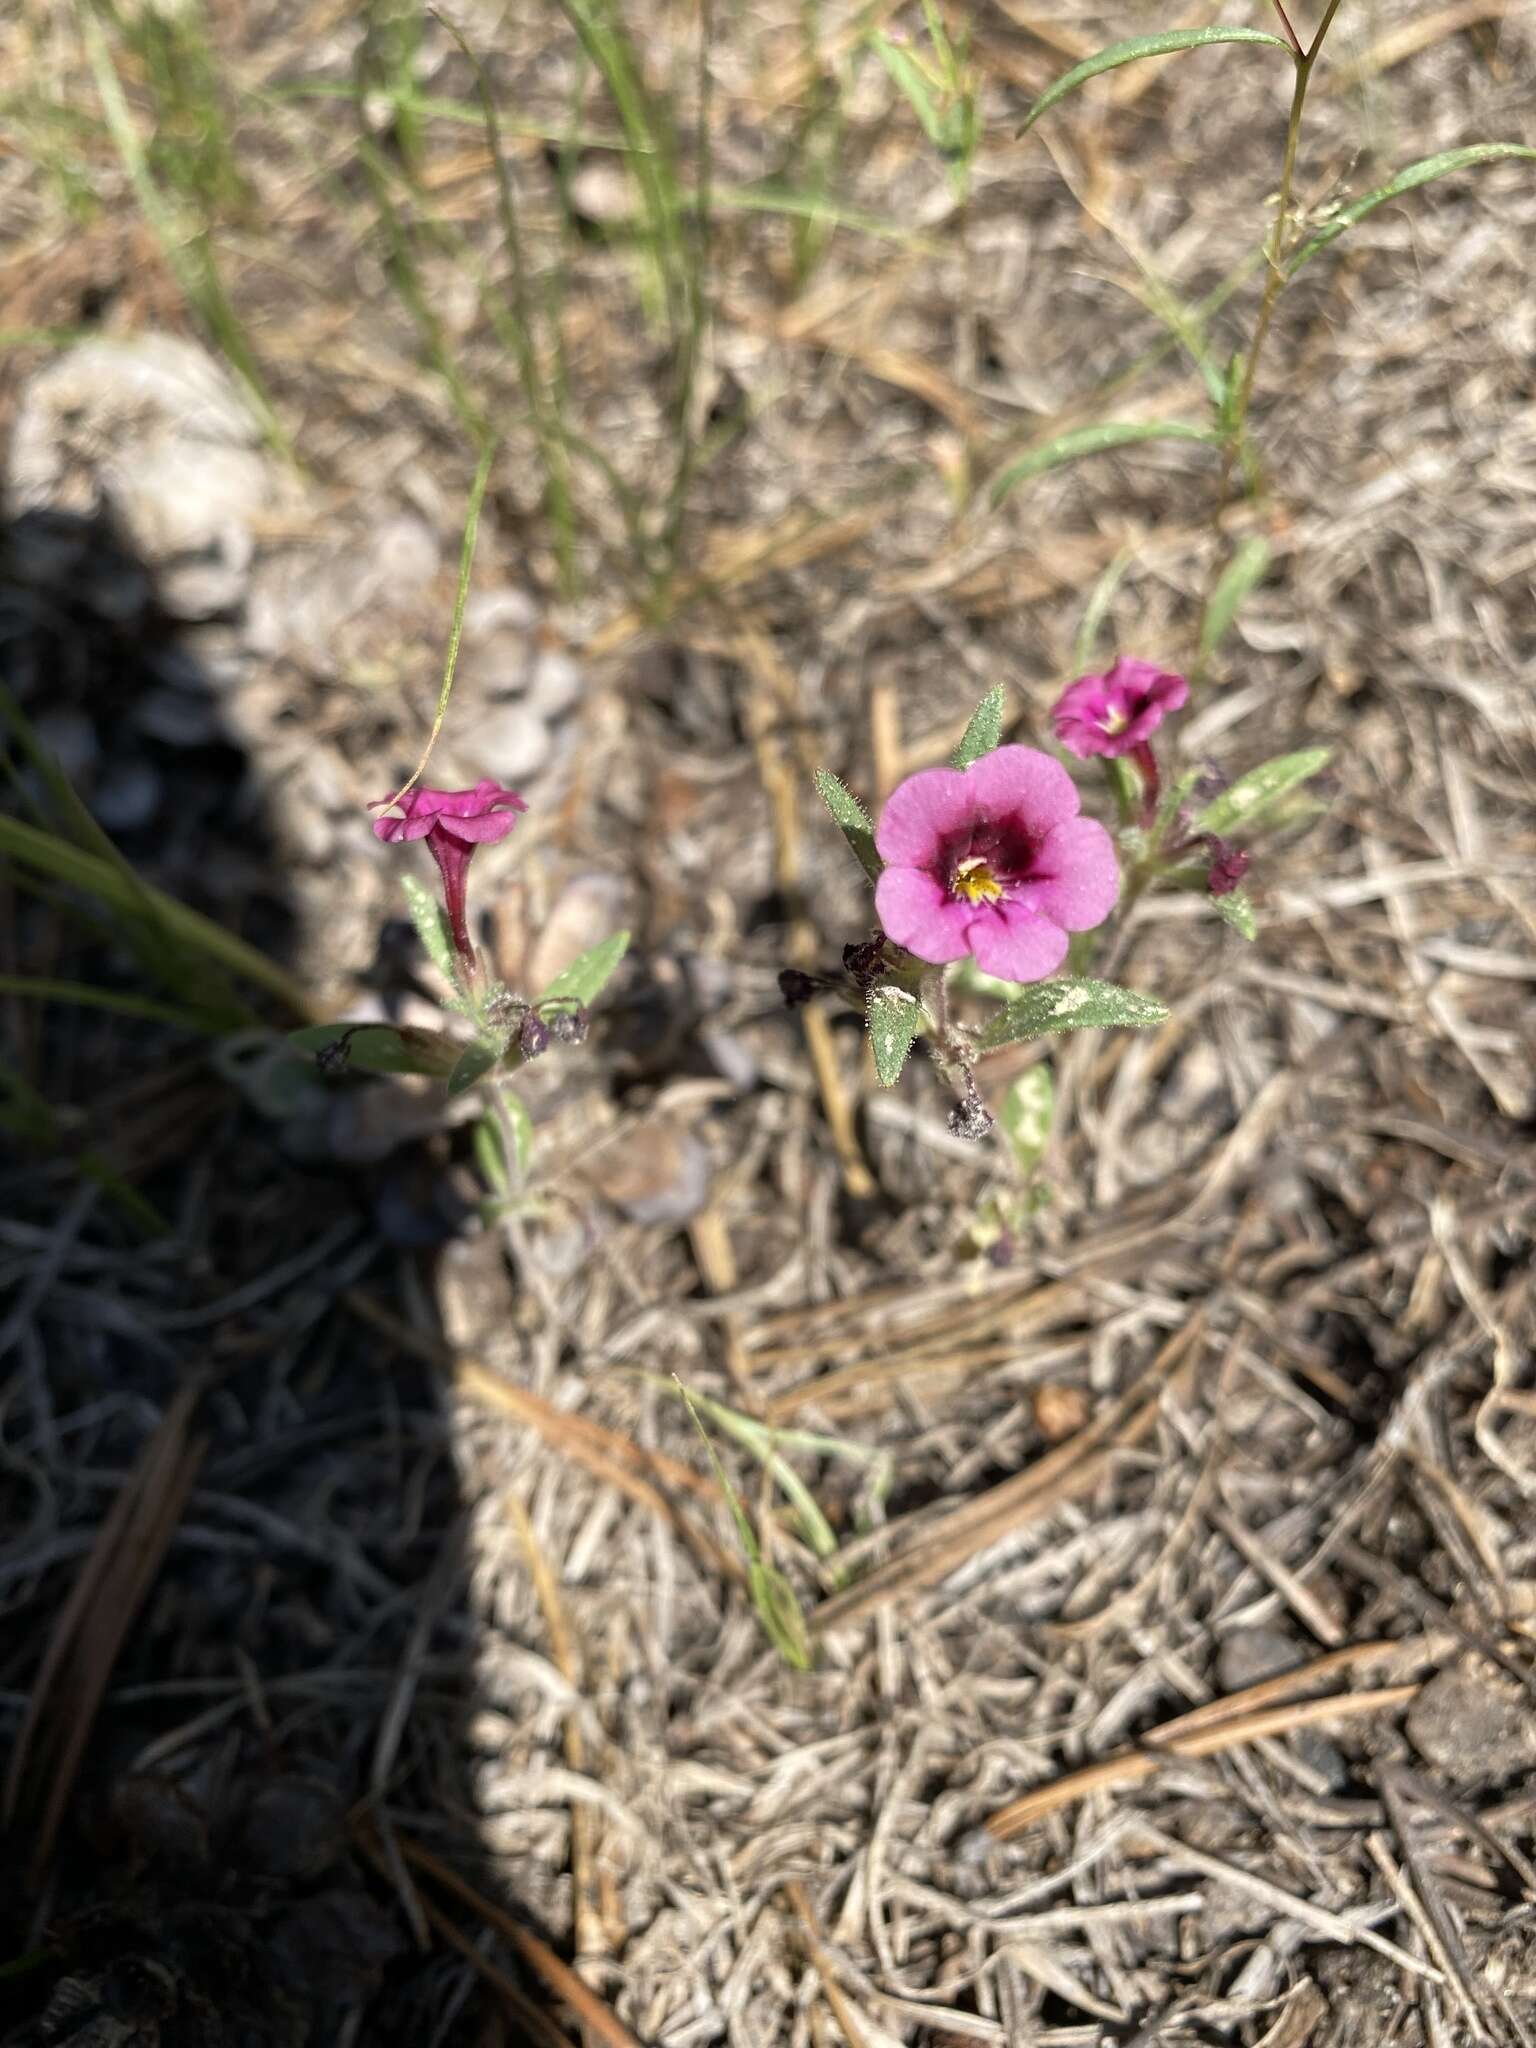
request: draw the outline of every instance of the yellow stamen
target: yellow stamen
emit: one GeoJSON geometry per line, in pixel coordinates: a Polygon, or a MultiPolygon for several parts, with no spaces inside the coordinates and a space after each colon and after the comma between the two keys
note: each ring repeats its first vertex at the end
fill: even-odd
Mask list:
{"type": "Polygon", "coordinates": [[[976,856],[959,863],[952,874],[950,886],[953,894],[972,904],[997,902],[1003,894],[1002,886],[983,857],[976,856]]]}
{"type": "Polygon", "coordinates": [[[1126,729],[1130,722],[1129,718],[1125,712],[1119,709],[1111,709],[1104,718],[1101,729],[1108,736],[1117,736],[1126,729]]]}

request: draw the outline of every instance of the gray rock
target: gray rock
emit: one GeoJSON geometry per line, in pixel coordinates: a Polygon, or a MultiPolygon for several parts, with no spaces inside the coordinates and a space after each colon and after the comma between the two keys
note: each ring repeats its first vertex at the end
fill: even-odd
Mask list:
{"type": "Polygon", "coordinates": [[[553,738],[542,718],[522,703],[508,703],[490,707],[476,721],[473,733],[476,757],[484,764],[482,772],[514,786],[537,775],[549,761],[553,738]]]}
{"type": "Polygon", "coordinates": [[[154,570],[160,603],[175,616],[199,619],[229,610],[243,598],[254,550],[252,525],[274,496],[274,465],[262,446],[259,426],[234,383],[212,356],[186,339],[149,333],[129,339],[94,338],[66,351],[29,380],[21,394],[5,478],[10,511],[53,506],[87,515],[109,506],[133,549],[154,570]]]}

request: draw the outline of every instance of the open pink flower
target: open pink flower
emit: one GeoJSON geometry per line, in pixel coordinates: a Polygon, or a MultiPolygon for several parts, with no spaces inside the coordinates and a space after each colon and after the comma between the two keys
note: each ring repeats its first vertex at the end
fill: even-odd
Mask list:
{"type": "Polygon", "coordinates": [[[1145,744],[1167,715],[1187,703],[1189,688],[1186,678],[1139,659],[1120,656],[1106,674],[1085,676],[1068,686],[1051,712],[1060,744],[1077,756],[1124,756],[1145,744]]]}
{"type": "Polygon", "coordinates": [[[1047,977],[1063,963],[1070,932],[1090,929],[1105,919],[1119,892],[1118,868],[1109,835],[1098,823],[1080,816],[1078,791],[1061,763],[1035,749],[1010,744],[983,756],[963,770],[941,767],[920,771],[900,784],[885,804],[876,833],[876,847],[886,866],[877,883],[876,907],[887,936],[919,958],[938,965],[972,954],[984,972],[1022,983],[1047,977]]]}
{"type": "Polygon", "coordinates": [[[469,790],[412,789],[394,801],[392,808],[400,815],[383,815],[373,820],[374,835],[389,844],[425,838],[441,872],[445,903],[456,948],[467,964],[474,960],[467,922],[467,870],[476,845],[502,841],[515,827],[517,815],[528,808],[522,796],[486,777],[469,790]]]}

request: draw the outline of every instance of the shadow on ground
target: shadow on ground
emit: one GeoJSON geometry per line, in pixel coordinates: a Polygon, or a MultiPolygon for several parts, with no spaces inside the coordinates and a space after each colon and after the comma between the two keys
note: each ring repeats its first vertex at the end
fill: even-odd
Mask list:
{"type": "MultiPolygon", "coordinates": [[[[248,1034],[242,1062],[217,1069],[204,1044],[159,1019],[21,998],[15,976],[75,981],[142,995],[145,983],[89,900],[15,868],[6,879],[0,937],[6,1111],[16,1143],[0,1171],[0,1707],[7,1819],[0,1882],[0,2041],[20,2043],[426,2043],[507,2038],[487,2013],[519,2012],[515,1986],[487,2003],[472,1967],[429,1924],[411,1851],[471,1862],[476,1828],[464,1772],[473,1644],[463,1602],[460,1490],[437,1384],[344,1305],[357,1289],[390,1314],[430,1300],[434,1256],[464,1218],[442,1137],[342,1164],[331,1140],[373,1082],[290,1090],[276,1116],[259,1083],[269,1039],[248,1034]]],[[[0,529],[0,668],[10,693],[141,874],[256,942],[280,952],[291,924],[284,886],[242,756],[142,564],[107,519],[43,509],[0,529]]],[[[40,785],[23,761],[6,806],[24,820],[40,785]]],[[[526,2003],[515,2036],[562,2038],[526,2003]]]]}

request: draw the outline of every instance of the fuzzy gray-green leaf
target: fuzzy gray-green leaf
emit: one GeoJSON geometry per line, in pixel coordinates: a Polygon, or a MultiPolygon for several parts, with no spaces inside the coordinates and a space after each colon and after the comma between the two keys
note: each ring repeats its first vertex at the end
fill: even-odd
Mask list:
{"type": "Polygon", "coordinates": [[[889,1087],[898,1081],[923,1020],[922,1006],[917,998],[889,983],[873,989],[869,997],[867,1014],[869,1034],[876,1072],[881,1085],[889,1087]]]}
{"type": "Polygon", "coordinates": [[[461,1054],[462,1042],[445,1034],[417,1027],[398,1027],[379,1024],[347,1025],[344,1021],[310,1026],[289,1034],[288,1042],[297,1049],[316,1055],[345,1040],[344,1064],[347,1069],[372,1074],[421,1074],[441,1079],[451,1073],[461,1054]]]}
{"type": "Polygon", "coordinates": [[[1025,134],[1039,118],[1066,97],[1097,76],[1131,62],[1215,44],[1238,43],[1270,45],[1292,55],[1289,45],[1281,37],[1248,27],[1217,25],[1203,28],[1173,30],[1118,42],[1090,56],[1055,80],[1032,105],[1018,134],[1025,134]]]}
{"type": "Polygon", "coordinates": [[[883,867],[875,845],[873,822],[864,808],[835,775],[824,769],[817,769],[814,774],[817,789],[829,811],[871,879],[878,880],[883,867]]]}
{"type": "Polygon", "coordinates": [[[997,1014],[977,1037],[978,1050],[984,1052],[1048,1034],[1086,1028],[1146,1028],[1162,1022],[1169,1014],[1166,1006],[1153,997],[1114,984],[1088,978],[1066,977],[1034,984],[997,1014]]]}
{"type": "Polygon", "coordinates": [[[1016,486],[1060,465],[1088,455],[1157,440],[1173,440],[1213,444],[1221,438],[1217,430],[1176,421],[1143,421],[1139,422],[1107,422],[1070,430],[1028,451],[1004,467],[990,485],[992,504],[999,504],[1016,486]]]}
{"type": "Polygon", "coordinates": [[[497,1046],[477,1041],[465,1048],[447,1081],[447,1093],[450,1098],[461,1094],[481,1080],[497,1064],[500,1054],[497,1046]]]}
{"type": "Polygon", "coordinates": [[[1320,772],[1332,756],[1330,748],[1319,747],[1275,757],[1243,775],[1202,810],[1193,821],[1192,832],[1222,834],[1231,829],[1252,824],[1285,795],[1320,772]]]}
{"type": "Polygon", "coordinates": [[[582,954],[556,977],[538,998],[538,1003],[567,1002],[586,1008],[593,1004],[613,974],[629,946],[630,934],[626,929],[611,936],[582,954]]]}
{"type": "Polygon", "coordinates": [[[1005,699],[1003,685],[994,683],[979,703],[968,724],[962,739],[950,757],[951,766],[962,770],[984,755],[996,749],[1000,742],[1005,699]]]}
{"type": "Polygon", "coordinates": [[[1218,914],[1247,941],[1252,942],[1256,937],[1257,923],[1254,905],[1246,890],[1236,889],[1214,899],[1218,914]]]}
{"type": "Polygon", "coordinates": [[[1054,1111],[1054,1082],[1050,1064],[1043,1061],[1029,1068],[1014,1081],[1004,1098],[1000,1112],[1000,1121],[1017,1166],[1024,1175],[1030,1173],[1038,1163],[1049,1140],[1054,1111]]]}
{"type": "Polygon", "coordinates": [[[1290,258],[1284,275],[1289,278],[1352,226],[1384,204],[1435,179],[1464,168],[1511,158],[1536,162],[1536,148],[1515,143],[1491,143],[1465,146],[1436,154],[1405,167],[1390,180],[1345,207],[1290,258]]]}

